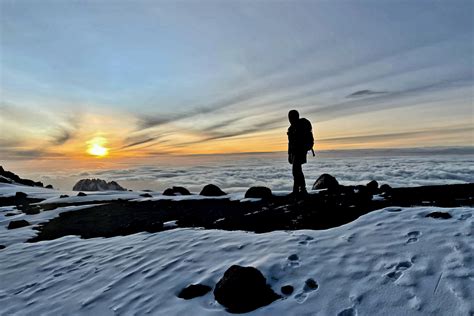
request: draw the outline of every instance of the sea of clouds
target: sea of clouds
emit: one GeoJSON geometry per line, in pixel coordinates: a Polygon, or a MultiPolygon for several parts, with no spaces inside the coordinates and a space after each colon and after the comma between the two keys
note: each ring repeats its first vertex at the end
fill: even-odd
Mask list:
{"type": "MultiPolygon", "coordinates": [[[[127,166],[121,169],[83,171],[71,174],[66,177],[51,175],[45,181],[53,184],[62,189],[71,189],[60,184],[66,178],[72,183],[83,178],[101,178],[109,181],[114,180],[130,189],[142,189],[161,190],[173,186],[183,186],[194,192],[199,192],[204,185],[211,183],[215,184],[229,192],[245,191],[249,187],[257,185],[267,186],[274,190],[291,190],[292,186],[291,167],[288,163],[286,153],[266,154],[206,156],[199,156],[183,159],[178,158],[172,163],[160,163],[135,166],[127,166]]],[[[371,180],[376,180],[380,183],[387,183],[394,187],[463,183],[474,182],[474,155],[427,155],[423,154],[394,156],[369,156],[362,154],[350,156],[339,157],[327,155],[308,156],[308,163],[303,166],[308,188],[312,185],[319,175],[328,173],[336,177],[340,183],[346,185],[365,184],[371,180]]]]}

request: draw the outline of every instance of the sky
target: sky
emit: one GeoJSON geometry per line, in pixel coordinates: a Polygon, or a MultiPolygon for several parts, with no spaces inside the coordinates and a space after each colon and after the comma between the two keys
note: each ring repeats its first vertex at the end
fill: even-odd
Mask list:
{"type": "Polygon", "coordinates": [[[313,124],[317,150],[334,149],[425,147],[434,146],[472,146],[474,138],[474,1],[236,1],[121,1],[0,0],[0,150],[3,161],[75,161],[82,164],[118,160],[174,155],[285,151],[287,144],[287,112],[295,108],[313,124]],[[91,154],[91,145],[107,149],[107,156],[100,158],[91,154]]]}

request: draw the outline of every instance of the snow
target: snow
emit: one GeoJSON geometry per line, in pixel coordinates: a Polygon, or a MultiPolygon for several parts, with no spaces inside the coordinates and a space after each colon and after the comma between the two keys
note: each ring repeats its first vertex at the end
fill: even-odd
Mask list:
{"type": "Polygon", "coordinates": [[[181,289],[191,283],[201,283],[214,286],[227,268],[234,264],[256,266],[266,277],[268,282],[277,293],[282,285],[292,284],[296,290],[292,295],[249,313],[255,315],[472,315],[474,311],[474,227],[473,208],[440,208],[428,207],[406,208],[390,207],[367,214],[347,225],[323,231],[302,230],[289,232],[279,231],[264,234],[230,231],[191,229],[175,229],[153,234],[145,233],[109,238],[82,239],[72,236],[36,243],[15,243],[0,251],[0,285],[0,315],[68,315],[72,314],[93,315],[123,315],[134,314],[173,315],[221,315],[225,309],[215,301],[211,292],[202,297],[186,301],[175,297],[181,289]],[[434,211],[449,212],[453,217],[447,220],[425,218],[426,214],[434,211]],[[311,292],[303,287],[307,278],[313,278],[320,286],[311,292]]]}

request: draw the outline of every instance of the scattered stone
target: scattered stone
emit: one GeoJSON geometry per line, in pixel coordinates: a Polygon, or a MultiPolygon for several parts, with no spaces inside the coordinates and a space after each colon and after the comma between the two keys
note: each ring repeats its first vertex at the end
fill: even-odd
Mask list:
{"type": "Polygon", "coordinates": [[[373,180],[366,184],[366,188],[368,189],[369,193],[373,194],[371,195],[377,194],[378,188],[378,182],[375,180],[373,180]]]}
{"type": "Polygon", "coordinates": [[[267,285],[266,280],[260,271],[253,267],[245,267],[234,265],[225,272],[223,276],[216,285],[214,292],[215,299],[222,305],[226,307],[229,312],[236,313],[244,313],[252,311],[260,307],[265,306],[282,297],[277,294],[267,285]]]}
{"type": "Polygon", "coordinates": [[[204,186],[200,193],[200,195],[205,196],[219,196],[228,195],[217,186],[213,184],[209,184],[205,186],[204,186]]]}
{"type": "Polygon", "coordinates": [[[82,196],[80,197],[86,196],[88,195],[83,192],[80,192],[76,195],[78,196],[82,196]]]}
{"type": "Polygon", "coordinates": [[[23,192],[16,192],[15,197],[15,198],[20,199],[25,199],[27,196],[27,194],[23,192]]]}
{"type": "Polygon", "coordinates": [[[212,288],[209,286],[201,284],[193,284],[189,285],[183,289],[181,291],[178,295],[178,297],[187,300],[202,296],[208,293],[212,288]]]}
{"type": "Polygon", "coordinates": [[[273,197],[272,192],[269,188],[261,186],[255,186],[248,189],[245,194],[245,198],[256,198],[269,199],[273,197]]]}
{"type": "Polygon", "coordinates": [[[39,214],[40,212],[40,207],[38,206],[32,206],[28,204],[19,208],[24,214],[31,215],[39,214]]]}
{"type": "Polygon", "coordinates": [[[287,296],[292,294],[294,290],[293,286],[289,285],[286,285],[281,287],[281,293],[287,296]]]}
{"type": "Polygon", "coordinates": [[[437,219],[449,219],[453,217],[448,213],[446,212],[432,212],[428,214],[424,217],[429,217],[437,219]]]}
{"type": "Polygon", "coordinates": [[[310,278],[305,281],[305,289],[308,290],[314,290],[318,288],[318,284],[317,283],[314,279],[310,278]]]}
{"type": "Polygon", "coordinates": [[[48,185],[44,188],[50,189],[54,189],[52,185],[50,184],[48,185]]]}
{"type": "Polygon", "coordinates": [[[74,185],[72,190],[75,191],[127,191],[127,189],[126,189],[121,186],[116,182],[115,181],[107,182],[105,180],[97,179],[81,179],[74,185]]]}
{"type": "Polygon", "coordinates": [[[185,195],[191,195],[191,193],[186,188],[177,186],[173,186],[172,188],[167,188],[162,194],[166,196],[170,196],[185,195]]]}
{"type": "Polygon", "coordinates": [[[65,194],[64,195],[60,195],[60,198],[66,198],[70,196],[66,194],[65,194]]]}
{"type": "Polygon", "coordinates": [[[145,194],[140,194],[141,197],[150,198],[152,197],[152,195],[148,193],[143,193],[145,194]]]}
{"type": "Polygon", "coordinates": [[[329,174],[322,174],[315,182],[313,185],[312,189],[314,190],[323,189],[335,189],[339,187],[339,183],[338,183],[337,179],[329,174]]]}
{"type": "Polygon", "coordinates": [[[13,220],[15,221],[10,221],[10,222],[7,228],[10,229],[15,229],[27,226],[31,225],[30,224],[28,221],[24,220],[13,220]]]}
{"type": "Polygon", "coordinates": [[[0,245],[0,250],[3,249],[7,248],[6,247],[5,245],[0,245]]]}
{"type": "Polygon", "coordinates": [[[293,254],[289,256],[288,259],[288,260],[293,261],[295,261],[299,259],[299,257],[295,254],[293,254]]]}
{"type": "Polygon", "coordinates": [[[6,213],[5,216],[6,217],[8,217],[18,215],[18,213],[8,212],[10,213],[6,213]]]}

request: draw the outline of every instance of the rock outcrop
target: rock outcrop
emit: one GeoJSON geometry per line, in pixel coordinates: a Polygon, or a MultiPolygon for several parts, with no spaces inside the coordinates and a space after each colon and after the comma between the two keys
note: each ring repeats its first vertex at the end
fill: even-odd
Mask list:
{"type": "Polygon", "coordinates": [[[128,190],[126,189],[121,186],[116,182],[115,181],[107,182],[105,180],[97,179],[80,179],[74,186],[72,190],[75,191],[124,191],[128,190]]]}
{"type": "Polygon", "coordinates": [[[36,182],[32,180],[26,179],[24,179],[12,172],[4,170],[2,166],[0,166],[0,182],[5,183],[16,183],[25,185],[30,186],[34,186],[43,187],[43,183],[38,181],[36,182]]]}
{"type": "Polygon", "coordinates": [[[223,191],[217,186],[213,184],[209,184],[205,186],[204,186],[200,193],[200,195],[205,196],[222,196],[228,194],[223,191]]]}
{"type": "Polygon", "coordinates": [[[28,221],[24,220],[12,220],[14,221],[10,221],[8,227],[6,228],[11,229],[15,229],[27,226],[31,225],[30,224],[28,221]]]}
{"type": "Polygon", "coordinates": [[[244,313],[252,311],[260,307],[265,306],[282,297],[275,293],[266,282],[265,278],[259,270],[253,267],[245,267],[233,265],[225,272],[223,276],[216,285],[214,292],[215,299],[222,305],[226,307],[229,312],[238,313],[244,313]]]}
{"type": "Polygon", "coordinates": [[[255,186],[248,189],[245,194],[245,198],[257,198],[268,199],[272,197],[273,196],[272,193],[271,189],[261,186],[255,186]]]}
{"type": "Polygon", "coordinates": [[[162,194],[166,196],[172,196],[187,195],[191,195],[190,191],[184,187],[174,186],[171,188],[167,188],[162,194]]]}
{"type": "Polygon", "coordinates": [[[329,174],[322,174],[315,182],[312,187],[313,190],[324,189],[335,189],[339,187],[339,184],[336,178],[329,174]]]}

